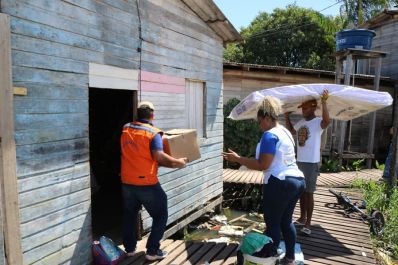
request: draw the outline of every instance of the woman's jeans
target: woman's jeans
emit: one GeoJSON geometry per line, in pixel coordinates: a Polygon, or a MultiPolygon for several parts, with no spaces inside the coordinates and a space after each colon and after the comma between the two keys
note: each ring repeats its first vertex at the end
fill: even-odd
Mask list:
{"type": "Polygon", "coordinates": [[[136,235],[137,216],[142,204],[143,205],[153,220],[150,236],[149,236],[146,247],[148,254],[156,254],[160,246],[160,241],[162,238],[165,230],[168,217],[167,196],[158,182],[158,184],[149,186],[138,186],[122,184],[123,204],[123,242],[126,252],[131,252],[135,250],[137,242],[136,235]]]}
{"type": "Polygon", "coordinates": [[[304,178],[287,176],[284,180],[279,180],[278,178],[271,176],[267,184],[263,184],[263,204],[264,218],[266,225],[266,235],[272,238],[275,246],[278,247],[281,239],[280,233],[282,232],[286,247],[286,257],[290,259],[294,259],[294,248],[296,241],[296,230],[294,225],[292,222],[292,218],[295,206],[305,188],[305,182],[304,178]]]}

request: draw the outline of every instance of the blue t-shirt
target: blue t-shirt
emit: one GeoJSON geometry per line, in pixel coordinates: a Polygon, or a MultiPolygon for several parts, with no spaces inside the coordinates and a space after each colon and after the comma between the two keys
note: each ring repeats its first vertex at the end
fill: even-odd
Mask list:
{"type": "Polygon", "coordinates": [[[151,150],[154,151],[162,151],[163,149],[163,143],[161,135],[158,132],[158,135],[157,133],[153,139],[152,138],[151,145],[151,150]]]}
{"type": "Polygon", "coordinates": [[[265,133],[264,131],[262,138],[260,142],[260,149],[259,153],[262,154],[268,154],[275,155],[276,151],[276,145],[279,140],[277,136],[273,133],[266,131],[265,133]]]}
{"type": "Polygon", "coordinates": [[[296,163],[294,147],[294,142],[293,138],[291,134],[284,126],[279,125],[263,133],[261,140],[257,147],[256,152],[256,159],[259,159],[261,154],[270,154],[274,156],[270,165],[264,172],[264,184],[267,184],[269,179],[271,175],[281,180],[284,180],[286,176],[303,177],[303,173],[299,170],[296,163]]]}
{"type": "MultiPolygon", "coordinates": [[[[163,143],[161,135],[158,132],[158,135],[157,133],[153,139],[152,139],[150,147],[152,151],[162,151],[163,149],[163,143]]],[[[139,122],[144,123],[150,124],[152,125],[148,120],[144,119],[138,119],[139,122]]]]}

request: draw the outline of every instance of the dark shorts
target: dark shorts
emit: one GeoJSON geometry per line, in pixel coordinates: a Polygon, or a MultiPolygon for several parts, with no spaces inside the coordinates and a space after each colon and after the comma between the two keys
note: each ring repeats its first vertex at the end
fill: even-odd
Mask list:
{"type": "Polygon", "coordinates": [[[296,162],[299,168],[303,173],[305,177],[305,179],[306,187],[305,192],[312,193],[314,193],[316,189],[316,185],[317,179],[319,175],[319,163],[318,163],[296,162]]]}

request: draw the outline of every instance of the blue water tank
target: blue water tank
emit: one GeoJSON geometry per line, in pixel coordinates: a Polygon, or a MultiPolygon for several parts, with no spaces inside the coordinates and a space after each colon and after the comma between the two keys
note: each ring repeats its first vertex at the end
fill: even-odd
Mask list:
{"type": "Polygon", "coordinates": [[[354,48],[367,49],[367,50],[371,49],[372,44],[372,40],[373,38],[376,34],[374,31],[365,29],[353,29],[349,30],[343,30],[339,32],[337,32],[336,37],[336,50],[339,51],[349,48],[354,48]]]}

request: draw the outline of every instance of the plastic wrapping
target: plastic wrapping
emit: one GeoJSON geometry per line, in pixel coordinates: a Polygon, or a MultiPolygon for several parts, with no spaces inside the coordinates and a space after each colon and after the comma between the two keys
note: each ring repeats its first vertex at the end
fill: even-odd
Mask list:
{"type": "Polygon", "coordinates": [[[278,87],[265,89],[253,92],[240,102],[230,113],[229,118],[236,120],[252,119],[256,118],[258,108],[264,97],[268,95],[273,96],[281,100],[283,104],[283,112],[292,112],[297,114],[301,114],[301,109],[297,107],[307,100],[316,99],[318,103],[318,107],[315,113],[317,116],[321,116],[320,96],[326,88],[329,92],[329,97],[327,101],[327,105],[329,112],[330,118],[345,121],[351,120],[388,106],[392,104],[393,100],[390,94],[386,92],[381,92],[349,86],[333,84],[303,84],[299,85],[295,85],[278,87]]]}

